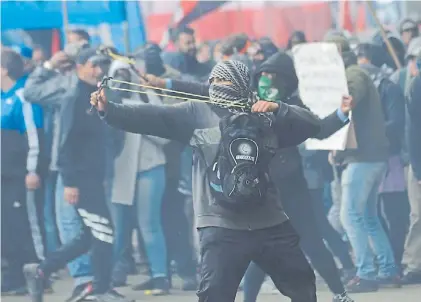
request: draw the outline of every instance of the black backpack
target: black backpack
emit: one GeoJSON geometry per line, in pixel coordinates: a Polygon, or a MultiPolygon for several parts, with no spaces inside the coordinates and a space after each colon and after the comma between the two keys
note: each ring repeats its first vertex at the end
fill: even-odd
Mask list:
{"type": "Polygon", "coordinates": [[[270,183],[269,174],[269,163],[276,151],[270,148],[265,140],[268,136],[269,131],[272,131],[270,118],[259,114],[243,113],[228,115],[220,120],[221,139],[216,157],[213,164],[209,168],[208,172],[210,183],[211,191],[217,203],[225,208],[236,211],[242,211],[248,209],[252,209],[261,204],[266,200],[265,196],[270,183]]]}

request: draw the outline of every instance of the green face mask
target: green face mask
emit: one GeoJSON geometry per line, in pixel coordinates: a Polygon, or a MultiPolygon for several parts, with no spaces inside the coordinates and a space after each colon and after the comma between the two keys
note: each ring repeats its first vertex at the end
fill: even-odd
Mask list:
{"type": "Polygon", "coordinates": [[[280,101],[282,97],[282,93],[277,88],[273,87],[274,85],[272,79],[266,76],[262,75],[259,80],[258,85],[258,94],[261,99],[269,101],[280,101]]]}

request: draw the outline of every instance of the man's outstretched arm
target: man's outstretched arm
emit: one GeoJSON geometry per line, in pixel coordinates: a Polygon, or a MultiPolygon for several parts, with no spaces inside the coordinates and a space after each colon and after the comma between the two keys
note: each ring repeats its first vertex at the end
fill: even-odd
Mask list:
{"type": "Polygon", "coordinates": [[[194,108],[190,102],[187,102],[174,105],[157,105],[149,104],[127,105],[118,104],[113,102],[113,92],[105,88],[98,99],[98,92],[91,94],[91,104],[97,107],[100,115],[110,126],[129,132],[150,135],[179,141],[183,143],[188,143],[195,128],[195,115],[194,108]]]}

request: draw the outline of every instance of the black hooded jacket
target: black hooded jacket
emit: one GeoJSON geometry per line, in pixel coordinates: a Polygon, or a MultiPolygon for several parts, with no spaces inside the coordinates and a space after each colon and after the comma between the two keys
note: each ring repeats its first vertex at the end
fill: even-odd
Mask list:
{"type": "MultiPolygon", "coordinates": [[[[304,189],[307,185],[305,181],[302,165],[302,159],[297,147],[279,149],[271,165],[272,171],[271,171],[273,179],[277,179],[281,193],[289,196],[294,195],[304,189]]],[[[294,105],[308,109],[303,103],[298,94],[298,80],[292,58],[286,52],[278,52],[266,60],[259,68],[255,74],[252,83],[254,91],[255,90],[262,72],[272,73],[276,74],[276,78],[283,81],[287,97],[282,101],[290,105],[294,105]]],[[[336,111],[320,121],[320,131],[314,138],[323,139],[328,137],[337,131],[345,125],[338,116],[336,111]]]]}

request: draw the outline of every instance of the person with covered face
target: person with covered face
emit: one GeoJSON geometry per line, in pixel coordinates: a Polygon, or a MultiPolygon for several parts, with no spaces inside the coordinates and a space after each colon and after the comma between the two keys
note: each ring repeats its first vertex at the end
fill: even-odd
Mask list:
{"type": "Polygon", "coordinates": [[[208,91],[212,104],[189,101],[175,105],[164,105],[142,104],[130,106],[116,104],[106,90],[96,92],[91,95],[91,104],[95,106],[104,120],[110,125],[131,132],[152,135],[179,141],[193,147],[193,199],[200,240],[201,259],[200,286],[198,292],[199,301],[218,302],[231,302],[235,300],[237,289],[244,274],[251,261],[258,263],[274,280],[279,290],[295,302],[307,302],[316,301],[315,276],[299,246],[299,238],[282,208],[281,201],[271,180],[265,195],[259,206],[253,207],[253,211],[234,211],[223,206],[223,201],[215,196],[208,171],[217,155],[221,138],[220,120],[242,112],[237,106],[251,108],[250,115],[266,121],[270,127],[263,135],[268,144],[277,148],[294,146],[315,135],[320,131],[320,120],[307,110],[281,102],[253,101],[249,85],[251,76],[245,64],[235,61],[224,61],[216,65],[210,74],[208,91]]]}
{"type": "MultiPolygon", "coordinates": [[[[301,156],[296,146],[285,149],[279,149],[271,164],[272,177],[276,180],[276,185],[281,195],[285,211],[301,238],[300,244],[304,251],[310,259],[315,270],[322,276],[334,295],[334,301],[352,301],[346,293],[332,255],[326,247],[323,241],[324,238],[333,252],[341,261],[345,274],[345,278],[353,277],[354,266],[348,251],[347,245],[329,223],[323,209],[323,204],[317,200],[312,200],[304,174],[301,156]]],[[[298,94],[298,80],[292,59],[287,53],[278,52],[265,61],[257,71],[253,81],[253,85],[262,99],[278,102],[282,101],[295,106],[305,107],[298,94]]],[[[348,123],[348,115],[352,107],[352,100],[344,97],[341,107],[330,115],[320,121],[320,131],[313,137],[321,139],[328,137],[348,123]]],[[[253,263],[245,277],[244,289],[246,302],[256,301],[257,295],[264,278],[264,273],[253,263]]]]}

